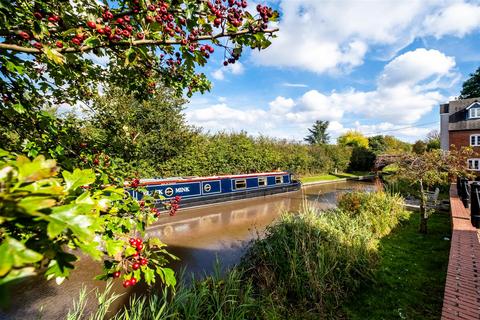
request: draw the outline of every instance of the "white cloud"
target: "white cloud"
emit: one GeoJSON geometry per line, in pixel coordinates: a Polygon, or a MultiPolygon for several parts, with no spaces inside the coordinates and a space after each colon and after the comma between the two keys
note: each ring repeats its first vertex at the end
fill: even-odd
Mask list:
{"type": "Polygon", "coordinates": [[[279,4],[281,15],[278,36],[269,48],[264,51],[253,53],[253,61],[261,65],[296,68],[317,73],[330,73],[347,72],[363,63],[366,54],[369,50],[374,51],[377,55],[390,57],[413,41],[416,37],[423,36],[464,35],[480,26],[480,5],[458,0],[425,0],[391,1],[380,0],[364,1],[353,0],[335,1],[301,0],[282,0],[279,4]]]}
{"type": "Polygon", "coordinates": [[[307,88],[308,86],[307,84],[297,83],[292,83],[285,82],[281,84],[283,85],[282,86],[288,87],[301,88],[307,88]]]}
{"type": "Polygon", "coordinates": [[[438,38],[449,34],[462,37],[480,27],[480,6],[469,3],[459,2],[461,3],[455,3],[427,17],[424,23],[425,31],[424,33],[433,35],[438,38]]]}
{"type": "Polygon", "coordinates": [[[213,78],[220,81],[225,79],[225,75],[229,73],[235,75],[240,75],[244,73],[245,69],[242,63],[237,61],[237,62],[233,64],[229,64],[228,66],[220,68],[216,70],[211,74],[213,78]]]}
{"type": "Polygon", "coordinates": [[[303,95],[295,99],[282,96],[278,96],[266,106],[259,106],[247,108],[232,108],[225,103],[186,109],[187,119],[195,124],[211,130],[233,129],[238,130],[244,129],[252,133],[259,133],[281,137],[301,139],[306,133],[306,129],[316,120],[330,120],[329,130],[334,137],[352,128],[368,134],[388,130],[395,130],[396,134],[412,139],[426,133],[429,129],[415,128],[414,124],[440,103],[449,99],[441,93],[440,88],[451,86],[458,80],[458,75],[455,71],[455,60],[436,50],[417,49],[400,55],[388,63],[378,77],[376,88],[369,91],[360,91],[352,88],[341,92],[322,93],[317,90],[306,91],[303,95]],[[368,118],[380,123],[372,125],[362,125],[359,121],[365,122],[368,118]],[[344,126],[345,122],[354,120],[354,125],[344,126]]]}

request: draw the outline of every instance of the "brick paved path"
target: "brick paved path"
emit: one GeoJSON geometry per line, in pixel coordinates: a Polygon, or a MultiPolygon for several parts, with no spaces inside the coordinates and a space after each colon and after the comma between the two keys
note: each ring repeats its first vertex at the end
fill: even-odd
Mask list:
{"type": "Polygon", "coordinates": [[[476,320],[480,320],[480,245],[479,234],[476,228],[471,225],[470,218],[470,211],[464,207],[457,194],[456,184],[452,184],[450,191],[450,196],[452,220],[452,235],[449,262],[445,287],[444,299],[442,313],[442,320],[464,319],[476,320]]]}

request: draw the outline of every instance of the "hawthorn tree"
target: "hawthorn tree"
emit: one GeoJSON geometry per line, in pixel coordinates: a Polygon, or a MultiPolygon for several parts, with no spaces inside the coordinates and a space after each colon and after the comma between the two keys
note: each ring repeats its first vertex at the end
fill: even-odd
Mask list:
{"type": "Polygon", "coordinates": [[[369,139],[362,134],[362,133],[357,131],[351,130],[340,136],[337,139],[338,144],[342,146],[359,147],[364,148],[368,148],[369,146],[369,139]]]}
{"type": "Polygon", "coordinates": [[[396,169],[394,173],[394,178],[408,183],[412,188],[413,194],[420,202],[420,232],[426,234],[428,218],[434,211],[427,207],[427,193],[430,189],[442,184],[448,184],[450,178],[457,176],[472,176],[472,172],[467,169],[467,159],[475,156],[473,149],[469,147],[465,147],[458,150],[454,149],[447,152],[442,151],[438,149],[433,149],[420,154],[412,153],[404,154],[399,157],[396,162],[396,169]]]}
{"type": "MultiPolygon", "coordinates": [[[[247,1],[229,0],[166,0],[162,1],[136,0],[103,1],[91,0],[50,1],[46,0],[1,0],[0,5],[0,288],[39,271],[60,282],[67,278],[79,251],[104,262],[105,270],[103,277],[123,277],[125,287],[144,280],[150,285],[157,275],[168,285],[174,285],[173,271],[164,267],[169,256],[160,240],[141,238],[147,225],[154,222],[159,213],[153,204],[160,199],[146,197],[139,202],[124,193],[125,186],[142,192],[138,179],[130,177],[129,182],[124,185],[122,171],[104,150],[95,150],[79,139],[80,129],[77,123],[59,118],[48,110],[63,105],[89,105],[107,86],[119,86],[140,101],[153,99],[162,94],[161,88],[167,88],[180,96],[208,90],[211,84],[198,67],[205,65],[216,48],[223,51],[224,65],[233,64],[239,59],[245,48],[266,49],[277,28],[269,28],[269,22],[276,20],[278,14],[269,7],[258,5],[253,12],[247,12],[247,1]]],[[[172,214],[178,206],[177,198],[169,206],[172,214]]]]}

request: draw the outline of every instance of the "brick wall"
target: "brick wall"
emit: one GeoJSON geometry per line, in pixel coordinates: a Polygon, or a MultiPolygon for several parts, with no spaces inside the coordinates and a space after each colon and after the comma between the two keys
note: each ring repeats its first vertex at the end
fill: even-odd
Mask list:
{"type": "Polygon", "coordinates": [[[452,221],[452,234],[448,268],[446,279],[441,320],[480,320],[480,242],[477,229],[473,227],[470,221],[470,212],[463,205],[457,194],[456,184],[452,184],[450,190],[450,198],[452,221]]]}
{"type": "MultiPolygon", "coordinates": [[[[449,134],[449,144],[451,145],[455,145],[458,151],[461,147],[470,146],[470,135],[475,134],[480,134],[480,130],[470,130],[468,131],[450,131],[449,134]]],[[[480,147],[474,147],[475,151],[480,153],[480,147]]]]}

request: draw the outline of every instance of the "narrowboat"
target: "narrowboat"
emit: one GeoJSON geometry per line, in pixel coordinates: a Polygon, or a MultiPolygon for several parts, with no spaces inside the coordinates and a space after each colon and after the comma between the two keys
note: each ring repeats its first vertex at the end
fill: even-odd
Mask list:
{"type": "MultiPolygon", "coordinates": [[[[301,188],[301,182],[295,179],[291,173],[284,171],[270,172],[247,174],[200,177],[180,177],[160,179],[144,179],[140,180],[139,185],[145,189],[147,194],[151,195],[158,194],[164,199],[157,203],[157,207],[162,207],[162,205],[179,196],[181,197],[180,204],[182,208],[216,203],[270,195],[280,193],[296,191],[301,188]]],[[[132,190],[128,192],[135,198],[139,200],[143,197],[143,193],[132,190]]]]}

